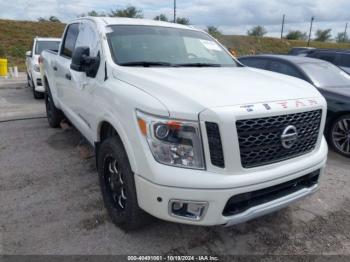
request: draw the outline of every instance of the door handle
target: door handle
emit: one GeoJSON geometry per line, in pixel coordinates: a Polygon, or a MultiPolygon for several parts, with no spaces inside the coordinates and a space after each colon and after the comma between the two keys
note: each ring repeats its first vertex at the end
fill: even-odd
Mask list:
{"type": "Polygon", "coordinates": [[[71,76],[68,72],[66,75],[65,73],[65,78],[69,80],[71,80],[71,76]]]}
{"type": "Polygon", "coordinates": [[[56,71],[58,70],[56,66],[53,66],[53,70],[56,71]]]}

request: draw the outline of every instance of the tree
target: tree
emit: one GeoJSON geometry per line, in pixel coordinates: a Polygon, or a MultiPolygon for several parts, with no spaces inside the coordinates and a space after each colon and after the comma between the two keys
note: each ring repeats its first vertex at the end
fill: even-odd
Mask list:
{"type": "Polygon", "coordinates": [[[306,32],[302,32],[298,30],[293,31],[292,29],[286,36],[286,39],[291,40],[307,40],[307,34],[306,32]]]}
{"type": "Polygon", "coordinates": [[[325,42],[331,40],[331,30],[333,29],[328,29],[324,30],[318,29],[316,32],[316,36],[315,41],[325,42]]]}
{"type": "Polygon", "coordinates": [[[94,10],[90,11],[87,13],[87,17],[88,16],[96,17],[100,15],[94,10]]]}
{"type": "Polygon", "coordinates": [[[98,12],[94,10],[90,11],[88,13],[84,13],[78,16],[79,17],[91,16],[94,17],[104,17],[107,15],[103,12],[98,12]]]}
{"type": "Polygon", "coordinates": [[[169,20],[165,14],[161,14],[156,16],[155,15],[154,20],[160,21],[163,21],[168,22],[169,20]]]}
{"type": "Polygon", "coordinates": [[[215,38],[217,38],[221,36],[222,34],[221,32],[217,27],[213,26],[207,26],[207,27],[206,31],[212,36],[215,38]]]}
{"type": "Polygon", "coordinates": [[[252,29],[247,31],[247,34],[250,36],[262,37],[267,34],[267,30],[262,26],[259,25],[252,28],[252,29]]]}
{"type": "Polygon", "coordinates": [[[36,20],[39,22],[47,22],[48,20],[42,17],[40,17],[36,20]]]}
{"type": "Polygon", "coordinates": [[[183,17],[179,17],[176,19],[176,23],[184,25],[190,25],[190,19],[188,18],[183,17]]]}
{"type": "Polygon", "coordinates": [[[48,18],[39,17],[37,20],[40,22],[62,22],[55,16],[51,16],[47,19],[48,18]]]}
{"type": "Polygon", "coordinates": [[[339,43],[345,42],[349,42],[350,39],[349,38],[348,34],[344,32],[340,32],[342,33],[338,33],[336,37],[336,41],[339,43]]]}
{"type": "Polygon", "coordinates": [[[137,18],[143,18],[143,14],[142,10],[138,9],[134,6],[129,6],[124,9],[117,9],[113,11],[113,9],[108,15],[111,17],[120,17],[137,18]]]}
{"type": "Polygon", "coordinates": [[[51,22],[60,22],[58,23],[62,22],[55,16],[50,16],[48,20],[51,22]]]}

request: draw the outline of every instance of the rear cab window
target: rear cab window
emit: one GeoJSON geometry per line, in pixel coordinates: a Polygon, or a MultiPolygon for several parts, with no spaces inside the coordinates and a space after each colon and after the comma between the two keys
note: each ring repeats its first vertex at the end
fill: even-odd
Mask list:
{"type": "Polygon", "coordinates": [[[58,52],[60,42],[58,41],[36,41],[35,52],[35,54],[40,55],[43,50],[49,50],[53,51],[58,52]]]}

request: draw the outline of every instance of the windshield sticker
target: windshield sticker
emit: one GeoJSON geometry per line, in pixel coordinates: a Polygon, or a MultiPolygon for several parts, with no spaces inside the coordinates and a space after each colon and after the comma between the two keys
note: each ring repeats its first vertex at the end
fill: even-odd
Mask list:
{"type": "Polygon", "coordinates": [[[207,40],[200,40],[200,41],[205,47],[205,48],[209,50],[222,51],[218,44],[215,43],[215,42],[207,40]]]}

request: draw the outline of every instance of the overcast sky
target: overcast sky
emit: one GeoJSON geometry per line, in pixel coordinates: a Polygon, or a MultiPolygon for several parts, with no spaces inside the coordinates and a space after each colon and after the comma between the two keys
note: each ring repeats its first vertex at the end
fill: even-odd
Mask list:
{"type": "MultiPolygon", "coordinates": [[[[339,32],[343,32],[345,27],[345,23],[350,21],[350,0],[214,0],[177,0],[177,4],[178,8],[177,12],[178,16],[190,18],[192,24],[199,27],[203,27],[207,25],[214,25],[218,27],[226,34],[246,34],[247,29],[255,25],[264,25],[268,31],[268,35],[273,36],[280,36],[282,15],[286,13],[286,23],[285,32],[296,29],[308,32],[311,16],[315,16],[314,32],[318,29],[332,28],[332,32],[334,36],[339,32]]],[[[56,0],[0,0],[0,18],[6,19],[35,20],[39,17],[46,17],[53,15],[66,22],[80,14],[92,10],[109,12],[112,9],[123,8],[129,5],[133,5],[143,10],[145,18],[152,18],[161,13],[165,13],[170,19],[173,15],[173,0],[56,0]]]]}

